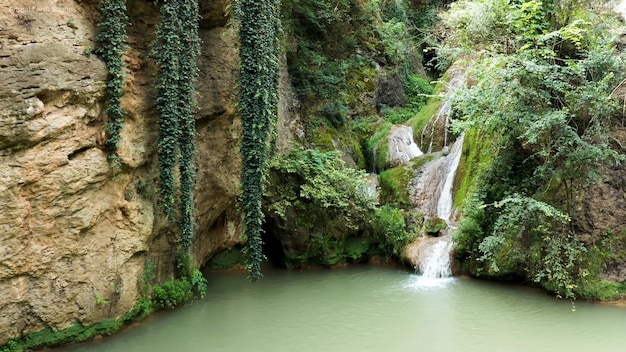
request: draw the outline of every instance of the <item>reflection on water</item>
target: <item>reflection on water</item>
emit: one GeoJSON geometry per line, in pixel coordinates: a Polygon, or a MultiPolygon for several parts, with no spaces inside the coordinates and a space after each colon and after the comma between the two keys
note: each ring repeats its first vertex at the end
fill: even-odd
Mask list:
{"type": "Polygon", "coordinates": [[[415,274],[394,268],[360,266],[351,268],[308,272],[284,271],[270,271],[257,283],[246,282],[245,275],[213,275],[209,277],[209,291],[206,298],[177,310],[158,315],[115,336],[91,343],[60,349],[64,351],[83,352],[122,351],[126,352],[249,351],[259,352],[302,351],[373,352],[377,351],[464,352],[522,352],[598,351],[609,352],[626,350],[626,334],[624,328],[626,309],[577,301],[575,312],[569,301],[561,301],[539,291],[523,287],[460,279],[425,279],[415,274]]]}

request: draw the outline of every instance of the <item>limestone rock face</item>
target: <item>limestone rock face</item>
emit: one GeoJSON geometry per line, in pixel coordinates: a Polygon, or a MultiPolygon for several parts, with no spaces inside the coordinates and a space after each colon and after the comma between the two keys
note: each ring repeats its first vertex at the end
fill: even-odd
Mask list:
{"type": "MultiPolygon", "coordinates": [[[[607,280],[618,282],[626,282],[626,258],[622,255],[626,249],[626,244],[624,240],[626,236],[626,225],[624,221],[626,214],[626,175],[623,165],[613,165],[600,170],[601,177],[597,182],[593,182],[575,195],[575,207],[572,218],[573,224],[580,239],[590,245],[594,245],[609,241],[613,253],[617,257],[609,260],[602,276],[607,280]]],[[[614,143],[613,147],[620,153],[626,153],[626,128],[615,128],[612,132],[614,143]]]]}
{"type": "Polygon", "coordinates": [[[394,167],[399,165],[423,154],[413,139],[413,127],[402,125],[393,125],[389,133],[388,140],[387,163],[389,166],[394,167]]]}
{"type": "MultiPolygon", "coordinates": [[[[158,170],[156,147],[158,119],[154,106],[155,91],[153,84],[157,71],[149,50],[159,18],[158,7],[152,2],[133,0],[127,1],[130,20],[126,66],[125,94],[122,103],[127,113],[119,149],[123,165],[121,172],[114,176],[103,150],[106,68],[102,61],[89,53],[93,48],[98,13],[96,0],[3,0],[0,7],[0,138],[0,313],[0,346],[12,337],[49,327],[60,330],[76,322],[88,324],[119,315],[133,307],[138,295],[146,257],[156,262],[158,279],[167,279],[173,270],[174,256],[179,231],[176,225],[165,220],[157,206],[158,170]]],[[[202,48],[199,62],[197,131],[196,232],[192,252],[199,266],[217,252],[241,243],[241,216],[235,209],[241,163],[239,152],[241,125],[235,114],[234,90],[239,68],[234,29],[225,28],[224,1],[204,1],[201,29],[202,48]]]]}

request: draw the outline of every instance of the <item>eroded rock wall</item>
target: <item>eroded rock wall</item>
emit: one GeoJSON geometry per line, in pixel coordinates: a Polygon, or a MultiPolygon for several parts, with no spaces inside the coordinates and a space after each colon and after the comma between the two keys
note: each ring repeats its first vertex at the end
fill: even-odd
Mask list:
{"type": "MultiPolygon", "coordinates": [[[[178,228],[164,220],[156,204],[158,181],[158,164],[156,159],[157,117],[154,107],[156,66],[148,54],[159,17],[158,6],[151,2],[139,0],[127,1],[130,20],[127,54],[125,58],[127,70],[123,108],[128,112],[119,148],[123,164],[122,172],[114,176],[103,149],[106,67],[97,57],[89,54],[94,45],[95,27],[98,16],[97,0],[4,0],[0,5],[0,126],[0,310],[0,345],[15,336],[49,327],[62,330],[75,322],[88,324],[119,315],[131,308],[138,296],[146,257],[156,262],[159,279],[164,280],[172,273],[178,228]]],[[[199,265],[217,252],[241,242],[240,214],[234,208],[238,189],[240,168],[239,143],[241,128],[235,113],[234,91],[238,72],[238,58],[234,29],[225,27],[224,1],[202,1],[200,76],[198,80],[196,216],[197,230],[192,251],[199,265]]]]}

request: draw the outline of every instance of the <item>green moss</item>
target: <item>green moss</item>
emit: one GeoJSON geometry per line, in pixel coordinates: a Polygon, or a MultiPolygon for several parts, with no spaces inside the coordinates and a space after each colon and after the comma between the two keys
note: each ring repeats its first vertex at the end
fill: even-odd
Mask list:
{"type": "Polygon", "coordinates": [[[316,149],[323,151],[336,151],[338,150],[354,161],[358,169],[366,169],[367,167],[368,161],[363,152],[359,135],[352,132],[353,131],[353,127],[344,126],[340,128],[321,125],[314,128],[309,131],[310,136],[310,140],[316,149]]]}
{"type": "Polygon", "coordinates": [[[333,145],[333,137],[332,133],[328,130],[322,127],[312,130],[311,136],[311,140],[317,149],[324,151],[329,151],[335,149],[333,145]]]}
{"type": "Polygon", "coordinates": [[[215,255],[206,265],[209,269],[214,270],[222,270],[231,268],[238,264],[244,264],[244,256],[240,248],[234,248],[229,250],[225,250],[215,255]]]}
{"type": "Polygon", "coordinates": [[[439,218],[435,217],[430,217],[432,218],[427,218],[424,222],[424,226],[425,232],[429,235],[433,236],[437,236],[439,235],[441,231],[445,230],[447,228],[447,224],[444,219],[439,218]]]}
{"type": "Polygon", "coordinates": [[[421,134],[424,127],[437,113],[442,103],[442,99],[438,96],[434,96],[429,99],[427,104],[413,117],[405,123],[413,128],[414,134],[414,139],[419,146],[423,149],[423,144],[421,138],[421,134]]]}
{"type": "Polygon", "coordinates": [[[109,319],[90,325],[85,326],[77,322],[65,329],[60,330],[56,330],[49,328],[43,329],[8,341],[5,345],[0,347],[0,352],[20,352],[49,347],[54,347],[78,342],[82,342],[97,336],[110,335],[118,331],[124,326],[133,321],[139,320],[152,313],[154,309],[150,301],[145,298],[140,298],[137,302],[134,308],[127,312],[118,319],[109,319]]]}
{"type": "Polygon", "coordinates": [[[491,135],[479,128],[473,128],[465,132],[464,142],[461,159],[455,177],[455,190],[454,207],[461,210],[464,206],[464,203],[468,196],[475,186],[480,175],[484,173],[491,165],[497,152],[495,148],[498,138],[492,134],[491,135]]]}
{"type": "Polygon", "coordinates": [[[367,169],[367,159],[363,153],[360,145],[357,140],[352,140],[353,143],[352,147],[354,152],[353,157],[353,158],[357,164],[357,168],[363,170],[367,169]]]}
{"type": "Polygon", "coordinates": [[[432,160],[435,157],[431,155],[426,155],[419,158],[416,158],[393,168],[384,171],[380,173],[379,177],[380,191],[380,201],[384,204],[392,204],[405,209],[409,209],[413,207],[408,188],[410,182],[414,177],[419,169],[423,167],[427,162],[432,160]]]}
{"type": "Polygon", "coordinates": [[[385,122],[379,125],[376,131],[368,141],[367,144],[367,150],[369,155],[373,155],[376,154],[376,166],[375,164],[376,171],[381,172],[386,168],[386,157],[388,145],[388,137],[392,124],[388,122],[385,122]]]}
{"type": "Polygon", "coordinates": [[[351,237],[346,240],[345,245],[345,254],[346,258],[354,262],[362,259],[365,254],[369,251],[373,243],[373,239],[369,237],[362,237],[354,238],[356,237],[351,237]]]}
{"type": "Polygon", "coordinates": [[[580,277],[576,290],[576,294],[583,298],[592,299],[597,299],[605,301],[626,299],[626,282],[620,283],[605,280],[601,278],[601,273],[607,269],[607,263],[623,262],[626,257],[626,251],[624,243],[626,243],[626,229],[619,232],[608,230],[599,240],[597,244],[586,251],[584,260],[585,266],[580,277]]]}
{"type": "Polygon", "coordinates": [[[626,283],[620,283],[604,280],[585,280],[577,289],[577,293],[580,297],[588,299],[597,299],[603,301],[622,300],[626,298],[626,283]]]}

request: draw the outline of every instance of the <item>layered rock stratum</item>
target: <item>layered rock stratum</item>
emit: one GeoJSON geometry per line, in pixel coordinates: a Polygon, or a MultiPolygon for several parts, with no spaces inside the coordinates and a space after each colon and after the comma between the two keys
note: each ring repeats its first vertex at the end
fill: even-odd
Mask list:
{"type": "MultiPolygon", "coordinates": [[[[128,0],[130,22],[125,60],[126,68],[125,94],[121,105],[127,111],[119,152],[123,165],[120,173],[113,173],[104,150],[106,67],[102,61],[89,53],[93,50],[98,13],[96,0],[5,0],[0,5],[0,162],[0,317],[0,346],[13,337],[46,328],[63,329],[76,322],[89,324],[120,315],[132,308],[138,296],[146,259],[155,262],[159,279],[167,279],[173,271],[178,228],[174,223],[165,221],[156,204],[158,181],[158,164],[156,159],[157,117],[154,106],[156,68],[149,52],[159,18],[158,7],[149,1],[128,0]]],[[[222,1],[203,1],[202,6],[200,71],[197,88],[197,177],[195,194],[196,232],[192,250],[197,265],[201,265],[214,254],[241,242],[241,216],[235,209],[240,173],[239,143],[241,128],[236,112],[234,95],[239,67],[235,30],[226,26],[225,5],[222,1]]],[[[293,127],[293,123],[283,117],[283,124],[293,127]]],[[[290,110],[290,103],[283,103],[282,110],[290,110]]]]}

